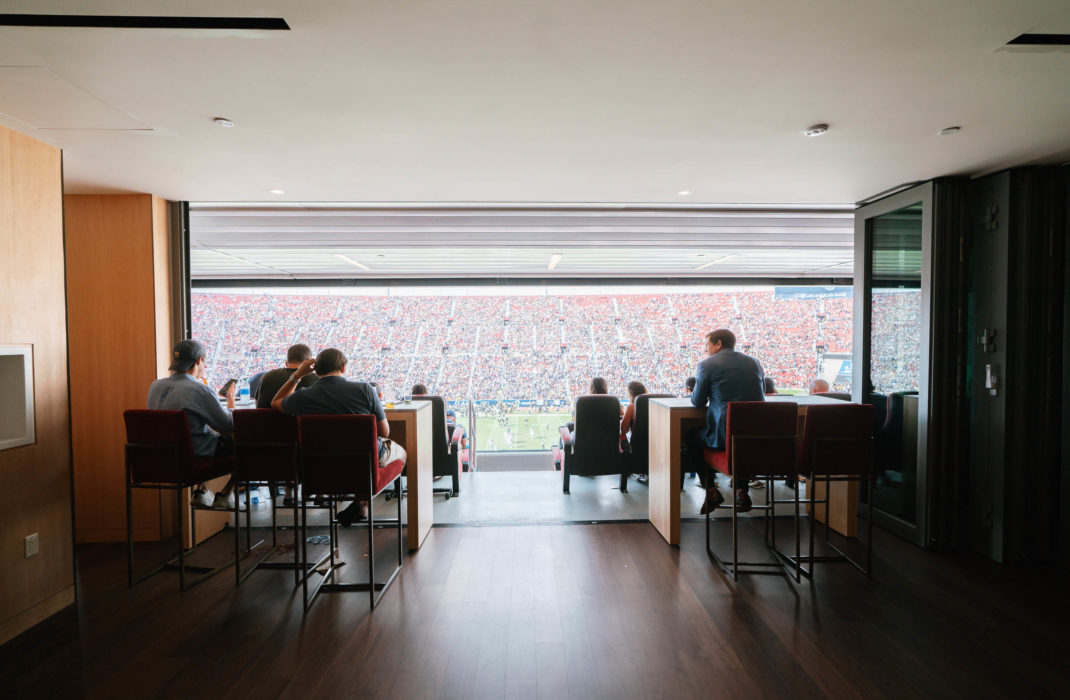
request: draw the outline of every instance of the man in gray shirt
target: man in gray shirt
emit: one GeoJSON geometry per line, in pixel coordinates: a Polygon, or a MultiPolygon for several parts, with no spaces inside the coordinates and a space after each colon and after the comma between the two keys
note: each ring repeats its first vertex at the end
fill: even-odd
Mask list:
{"type": "MultiPolygon", "coordinates": [[[[330,348],[320,352],[314,360],[310,359],[303,362],[278,391],[271,402],[272,408],[289,415],[330,414],[367,414],[376,416],[378,435],[378,460],[381,467],[398,460],[405,461],[406,453],[403,447],[388,439],[390,430],[384,410],[375,390],[369,383],[348,381],[344,377],[347,359],[341,350],[330,348]],[[298,384],[314,370],[320,379],[312,386],[295,393],[298,384]]],[[[338,521],[345,526],[367,518],[366,504],[355,501],[338,514],[338,521]]]]}
{"type": "MultiPolygon", "coordinates": [[[[194,454],[199,457],[216,457],[233,453],[233,419],[230,412],[234,407],[235,383],[230,385],[226,394],[227,410],[223,409],[215,392],[202,381],[206,365],[205,348],[196,340],[182,340],[174,347],[169,376],[155,381],[149,387],[147,408],[151,410],[181,410],[185,412],[190,429],[194,454]]],[[[193,494],[194,503],[200,505],[233,508],[233,481],[214,496],[205,484],[200,484],[193,494]]]]}
{"type": "MultiPolygon", "coordinates": [[[[695,374],[696,384],[691,396],[693,407],[707,409],[705,427],[692,429],[687,433],[686,440],[693,471],[698,472],[703,487],[707,489],[706,501],[702,508],[702,514],[724,501],[712,478],[709,484],[705,477],[709,470],[703,455],[704,449],[725,450],[727,407],[729,403],[741,401],[764,401],[764,371],[756,359],[735,351],[736,337],[729,329],[717,329],[706,336],[706,349],[709,356],[699,363],[695,374]]],[[[751,504],[747,483],[737,484],[736,504],[740,513],[750,510],[751,504]]]]}

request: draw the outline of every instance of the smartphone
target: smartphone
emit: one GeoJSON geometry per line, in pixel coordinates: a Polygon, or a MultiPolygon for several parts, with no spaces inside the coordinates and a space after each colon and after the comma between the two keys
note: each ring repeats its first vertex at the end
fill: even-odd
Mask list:
{"type": "Polygon", "coordinates": [[[221,397],[226,395],[228,391],[232,385],[237,383],[238,380],[235,378],[230,378],[218,392],[221,397]]]}

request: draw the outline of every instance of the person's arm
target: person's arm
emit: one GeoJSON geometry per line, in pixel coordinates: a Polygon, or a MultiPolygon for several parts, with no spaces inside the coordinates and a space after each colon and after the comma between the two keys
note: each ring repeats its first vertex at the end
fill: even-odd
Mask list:
{"type": "Polygon", "coordinates": [[[315,361],[313,357],[302,362],[299,368],[294,372],[277,392],[271,403],[271,407],[280,412],[285,412],[283,408],[283,401],[288,397],[293,394],[302,379],[313,371],[315,361]]]}
{"type": "Polygon", "coordinates": [[[233,434],[233,418],[230,411],[234,409],[234,395],[237,384],[232,384],[228,389],[226,396],[227,404],[227,411],[221,407],[212,390],[205,386],[201,402],[206,423],[219,434],[233,434]]]}
{"type": "Polygon", "coordinates": [[[710,371],[700,363],[696,371],[696,384],[691,396],[691,401],[693,406],[699,408],[706,408],[710,400],[712,381],[710,371]]]}
{"type": "Polygon", "coordinates": [[[377,393],[369,385],[369,398],[373,408],[373,412],[377,419],[377,431],[380,438],[388,438],[390,433],[390,427],[382,403],[379,399],[377,393]]]}
{"type": "Polygon", "coordinates": [[[634,417],[634,403],[630,403],[624,412],[620,427],[620,438],[625,439],[633,421],[634,417]]]}

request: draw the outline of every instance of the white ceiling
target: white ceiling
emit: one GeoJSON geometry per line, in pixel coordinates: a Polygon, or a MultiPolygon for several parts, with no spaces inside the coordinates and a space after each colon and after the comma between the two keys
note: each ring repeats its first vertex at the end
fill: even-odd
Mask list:
{"type": "Polygon", "coordinates": [[[850,278],[853,265],[853,212],[849,210],[734,210],[610,208],[413,207],[392,209],[320,204],[258,206],[193,203],[190,214],[191,272],[193,279],[278,278],[425,278],[504,277],[545,279],[579,277],[701,277],[850,278]]]}
{"type": "Polygon", "coordinates": [[[546,0],[354,0],[191,0],[179,3],[150,0],[0,0],[1,12],[285,17],[293,31],[260,33],[110,29],[0,28],[0,99],[0,122],[63,147],[68,192],[149,191],[173,200],[403,202],[822,204],[853,202],[900,183],[949,174],[976,174],[1011,165],[1070,160],[1070,53],[1001,51],[1004,43],[1023,32],[1070,32],[1068,0],[546,0]],[[818,121],[832,125],[827,135],[807,140],[799,131],[818,121]],[[236,121],[234,130],[213,126],[216,115],[236,121]],[[964,127],[957,136],[937,136],[949,124],[964,127]]]}

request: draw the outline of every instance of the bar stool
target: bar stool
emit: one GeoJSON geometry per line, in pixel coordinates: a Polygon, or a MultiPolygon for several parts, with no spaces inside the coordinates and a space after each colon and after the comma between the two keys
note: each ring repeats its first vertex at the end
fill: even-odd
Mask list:
{"type": "MultiPolygon", "coordinates": [[[[872,491],[875,480],[873,465],[873,406],[866,404],[846,404],[842,405],[817,405],[809,407],[805,418],[802,437],[798,449],[800,473],[809,474],[809,490],[806,501],[810,509],[811,519],[808,555],[800,560],[809,563],[809,568],[801,567],[801,574],[812,578],[814,563],[829,562],[847,562],[867,576],[871,575],[873,540],[873,498],[869,499],[867,518],[867,533],[866,558],[864,566],[833,545],[829,540],[828,509],[831,482],[860,483],[865,480],[869,482],[872,491]],[[825,504],[826,514],[824,526],[825,545],[836,552],[835,556],[814,557],[815,508],[816,504],[825,504]],[[814,498],[815,479],[822,478],[825,484],[825,497],[821,499],[814,498]]],[[[778,555],[787,562],[794,562],[792,558],[778,551],[778,555]]]]}
{"type": "MultiPolygon", "coordinates": [[[[746,567],[741,573],[756,574],[787,574],[787,565],[774,554],[775,562],[740,562],[738,558],[738,512],[736,500],[736,484],[738,479],[745,484],[752,478],[760,477],[767,478],[796,475],[797,403],[755,401],[729,403],[727,407],[726,432],[726,449],[722,451],[709,449],[704,450],[704,459],[708,466],[728,476],[731,480],[732,504],[721,504],[718,508],[731,508],[732,538],[732,555],[730,563],[723,560],[712,548],[710,542],[710,508],[706,515],[706,547],[709,554],[726,574],[731,573],[733,580],[737,580],[741,567],[746,567]]],[[[798,485],[796,483],[794,504],[796,558],[800,552],[798,485]]],[[[775,503],[769,503],[763,506],[753,505],[752,509],[765,511],[766,525],[766,545],[771,546],[767,537],[775,503]]],[[[797,561],[792,564],[796,581],[800,580],[800,566],[797,561]]],[[[712,474],[707,486],[714,483],[712,474]]]]}
{"type": "Polygon", "coordinates": [[[208,458],[196,457],[193,451],[191,434],[185,412],[180,410],[160,410],[133,409],[124,411],[127,440],[125,451],[128,566],[128,583],[131,587],[164,569],[178,569],[180,590],[186,590],[185,576],[187,571],[206,574],[191,585],[196,585],[229,566],[231,562],[215,568],[185,565],[185,556],[196,549],[196,507],[190,508],[190,524],[194,537],[193,544],[187,552],[183,545],[186,503],[183,499],[183,490],[233,472],[233,457],[208,458]],[[134,556],[132,494],[133,489],[173,490],[176,494],[176,508],[178,519],[178,555],[135,580],[133,561],[134,556]]]}
{"type": "Polygon", "coordinates": [[[369,590],[372,611],[402,568],[402,524],[401,499],[397,499],[397,547],[398,563],[385,582],[376,582],[374,560],[374,498],[392,484],[400,489],[400,476],[405,464],[400,459],[380,468],[378,461],[377,421],[374,415],[306,415],[298,418],[302,490],[301,497],[301,533],[303,566],[310,569],[301,576],[306,613],[320,592],[369,590]],[[368,537],[368,583],[347,583],[327,582],[336,577],[339,565],[335,558],[338,537],[335,511],[338,500],[365,500],[369,502],[368,537]],[[307,493],[327,497],[331,500],[329,531],[329,552],[314,564],[309,565],[307,550],[307,493]],[[321,573],[322,577],[309,597],[309,579],[315,573],[321,573]],[[319,569],[329,561],[326,570],[319,569]]]}
{"type": "MultiPolygon", "coordinates": [[[[250,555],[253,548],[263,543],[252,544],[251,523],[252,514],[249,489],[254,486],[268,485],[271,493],[272,547],[243,573],[235,566],[235,580],[237,586],[258,568],[273,569],[294,569],[295,586],[300,583],[300,566],[298,536],[297,507],[294,508],[294,541],[293,563],[266,562],[278,549],[277,485],[287,485],[296,493],[299,484],[298,469],[298,426],[296,418],[271,409],[246,409],[233,411],[234,427],[235,457],[234,476],[236,481],[246,485],[246,519],[245,524],[246,556],[250,555]]],[[[235,527],[235,557],[241,557],[240,545],[241,527],[235,527]]],[[[235,522],[240,523],[238,503],[235,498],[235,522]]]]}

